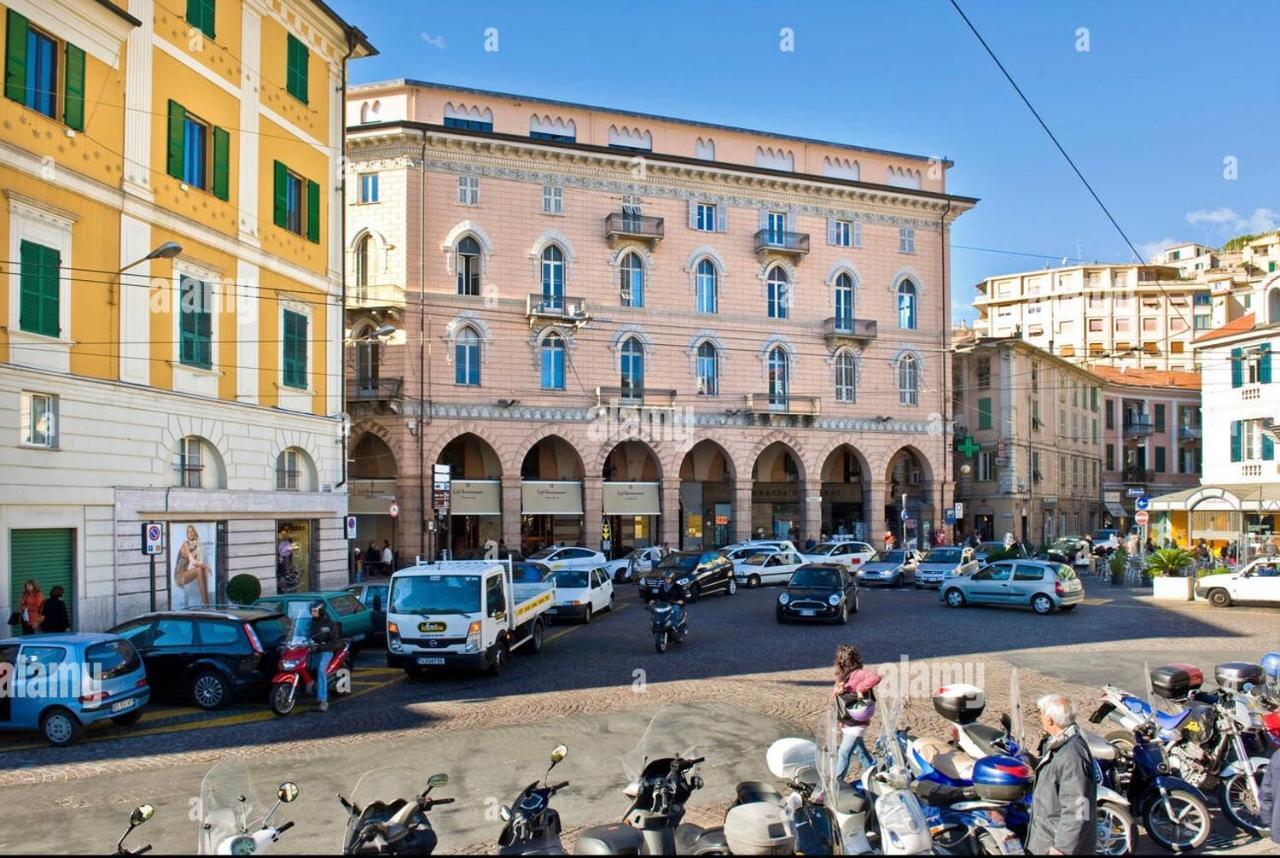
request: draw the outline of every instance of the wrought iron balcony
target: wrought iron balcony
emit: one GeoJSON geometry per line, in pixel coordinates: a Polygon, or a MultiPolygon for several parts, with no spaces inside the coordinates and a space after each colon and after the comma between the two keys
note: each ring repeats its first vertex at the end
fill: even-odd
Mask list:
{"type": "Polygon", "coordinates": [[[824,320],[823,325],[823,335],[828,344],[847,342],[866,342],[877,338],[877,324],[876,320],[857,319],[845,317],[831,317],[824,320]]]}
{"type": "Polygon", "coordinates": [[[746,411],[752,414],[773,414],[812,417],[821,416],[821,397],[815,396],[773,393],[746,393],[746,411]]]}
{"type": "Polygon", "coordinates": [[[584,298],[550,295],[542,293],[533,293],[528,296],[526,314],[531,326],[539,324],[550,324],[560,320],[578,325],[589,321],[584,298]]]}
{"type": "Polygon", "coordinates": [[[1199,441],[1202,436],[1202,430],[1200,426],[1183,425],[1178,428],[1178,437],[1179,441],[1184,442],[1199,441]]]}
{"type": "Polygon", "coordinates": [[[352,403],[369,402],[391,402],[403,400],[403,377],[381,377],[379,378],[365,378],[347,379],[347,400],[352,403]]]}
{"type": "Polygon", "coordinates": [[[808,254],[810,249],[810,235],[804,233],[766,229],[758,230],[755,236],[755,252],[759,255],[770,253],[786,253],[799,257],[808,254]]]}
{"type": "Polygon", "coordinates": [[[1126,466],[1122,471],[1122,480],[1124,483],[1139,484],[1145,484],[1153,481],[1155,477],[1155,473],[1153,470],[1141,468],[1136,466],[1126,466]]]}
{"type": "Polygon", "coordinates": [[[1130,436],[1143,437],[1152,435],[1154,432],[1154,426],[1150,417],[1144,416],[1138,417],[1126,418],[1124,422],[1123,429],[1125,435],[1130,436]]]}
{"type": "Polygon", "coordinates": [[[659,217],[636,215],[623,212],[615,212],[606,215],[606,237],[612,245],[619,239],[630,239],[648,242],[652,245],[664,239],[664,219],[659,217]]]}
{"type": "Polygon", "coordinates": [[[665,389],[629,386],[598,386],[595,391],[597,407],[622,407],[671,408],[675,403],[677,393],[676,389],[665,389]]]}

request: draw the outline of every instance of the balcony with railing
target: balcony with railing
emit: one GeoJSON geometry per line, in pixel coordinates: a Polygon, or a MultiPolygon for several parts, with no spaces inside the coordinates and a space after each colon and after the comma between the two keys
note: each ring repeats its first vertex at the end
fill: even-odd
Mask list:
{"type": "Polygon", "coordinates": [[[348,286],[346,298],[346,306],[350,309],[372,309],[390,307],[404,307],[406,303],[405,289],[403,285],[389,284],[367,284],[361,285],[357,283],[348,286]]]}
{"type": "Polygon", "coordinates": [[[607,215],[605,221],[606,238],[613,246],[620,240],[634,240],[646,242],[653,246],[664,238],[664,219],[659,217],[646,216],[624,212],[614,212],[607,215]]]}
{"type": "Polygon", "coordinates": [[[767,393],[745,393],[745,409],[748,414],[765,417],[772,415],[795,417],[812,419],[821,415],[821,396],[767,393]]]}
{"type": "Polygon", "coordinates": [[[357,378],[347,380],[347,403],[382,403],[386,404],[400,402],[404,397],[403,389],[405,380],[401,377],[357,378]]]}
{"type": "Polygon", "coordinates": [[[1121,477],[1123,482],[1129,484],[1144,484],[1152,482],[1156,476],[1153,470],[1144,468],[1134,465],[1128,465],[1123,468],[1121,477]]]}
{"type": "Polygon", "coordinates": [[[595,391],[597,407],[664,408],[670,408],[674,406],[677,394],[677,390],[622,385],[624,386],[598,386],[595,391]]]}
{"type": "Polygon", "coordinates": [[[584,298],[559,295],[549,295],[541,292],[528,294],[526,315],[531,327],[559,322],[567,322],[578,326],[589,321],[584,298]]]}
{"type": "Polygon", "coordinates": [[[1181,443],[1199,441],[1202,436],[1202,430],[1200,426],[1196,425],[1181,425],[1178,429],[1178,439],[1181,443]]]}
{"type": "Polygon", "coordinates": [[[805,233],[766,229],[755,232],[755,253],[760,256],[772,253],[788,254],[798,258],[808,254],[810,249],[810,235],[805,233]]]}
{"type": "Polygon", "coordinates": [[[1154,425],[1151,417],[1144,415],[1137,416],[1126,416],[1123,425],[1124,435],[1132,437],[1145,437],[1154,434],[1154,425]]]}
{"type": "Polygon", "coordinates": [[[865,343],[877,338],[877,321],[838,316],[825,319],[823,323],[823,336],[829,346],[837,344],[854,343],[865,343]]]}

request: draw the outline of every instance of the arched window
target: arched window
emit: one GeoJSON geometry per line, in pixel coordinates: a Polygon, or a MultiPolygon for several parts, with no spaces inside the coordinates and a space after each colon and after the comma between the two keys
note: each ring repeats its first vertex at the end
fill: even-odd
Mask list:
{"type": "Polygon", "coordinates": [[[371,236],[366,234],[358,240],[354,253],[354,273],[357,298],[361,300],[367,299],[367,293],[369,282],[371,243],[371,236]]]}
{"type": "Polygon", "coordinates": [[[917,358],[913,355],[907,354],[901,357],[898,364],[898,384],[900,396],[900,404],[914,406],[918,405],[919,397],[919,366],[917,358]]]}
{"type": "Polygon", "coordinates": [[[622,345],[620,362],[622,395],[623,399],[642,399],[644,386],[644,350],[643,345],[637,337],[630,337],[622,345]]]}
{"type": "Polygon", "coordinates": [[[695,279],[696,293],[696,311],[700,313],[718,313],[718,285],[719,273],[713,260],[704,258],[697,263],[695,279]]]}
{"type": "Polygon", "coordinates": [[[562,336],[554,332],[547,335],[542,341],[540,349],[541,387],[548,390],[565,390],[565,362],[566,356],[565,343],[562,336]]]}
{"type": "Polygon", "coordinates": [[[1274,324],[1280,323],[1280,287],[1270,289],[1268,293],[1268,324],[1274,324]]]}
{"type": "Polygon", "coordinates": [[[768,318],[787,319],[789,315],[789,279],[787,273],[778,265],[769,270],[767,277],[768,295],[768,318]]]}
{"type": "Polygon", "coordinates": [[[898,309],[898,327],[904,329],[915,329],[917,325],[917,288],[911,280],[903,280],[897,289],[898,309]]]}
{"type": "Polygon", "coordinates": [[[842,351],[837,355],[835,363],[835,384],[836,400],[842,402],[856,402],[856,365],[853,355],[846,351],[842,351]]]}
{"type": "Polygon", "coordinates": [[[849,273],[843,272],[836,278],[834,296],[835,305],[834,307],[835,325],[837,331],[852,331],[854,314],[853,307],[853,279],[849,273]]]}
{"type": "Polygon", "coordinates": [[[290,448],[283,451],[278,455],[276,465],[276,486],[277,490],[297,491],[299,489],[300,475],[299,450],[290,448]]]}
{"type": "Polygon", "coordinates": [[[622,258],[620,266],[620,293],[622,306],[640,308],[644,306],[644,268],[638,255],[634,253],[628,253],[622,258]]]}
{"type": "Polygon", "coordinates": [[[457,244],[457,291],[459,295],[467,295],[478,296],[480,292],[481,264],[481,247],[475,238],[471,236],[466,236],[457,244]]]}
{"type": "Polygon", "coordinates": [[[174,485],[178,487],[197,489],[223,489],[224,472],[221,460],[216,449],[204,438],[192,435],[181,438],[177,443],[172,461],[174,472],[174,485]]]}
{"type": "Polygon", "coordinates": [[[455,342],[455,383],[459,385],[474,386],[480,386],[480,373],[481,341],[479,336],[473,328],[468,326],[463,328],[458,332],[455,342]]]}
{"type": "Polygon", "coordinates": [[[771,406],[786,408],[789,403],[789,375],[788,356],[785,350],[780,346],[776,346],[768,352],[767,365],[769,402],[771,406]]]}
{"type": "Polygon", "coordinates": [[[541,255],[541,276],[543,305],[546,310],[562,310],[564,305],[564,283],[565,267],[563,251],[555,244],[546,246],[541,255]]]}
{"type": "Polygon", "coordinates": [[[714,344],[710,342],[703,342],[698,347],[696,357],[696,368],[697,390],[698,395],[713,396],[718,395],[718,352],[714,344]]]}

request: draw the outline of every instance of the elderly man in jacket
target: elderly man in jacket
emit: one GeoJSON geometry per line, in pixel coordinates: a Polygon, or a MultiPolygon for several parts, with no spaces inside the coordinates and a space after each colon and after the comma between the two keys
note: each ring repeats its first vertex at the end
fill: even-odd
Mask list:
{"type": "Polygon", "coordinates": [[[1037,770],[1026,850],[1032,854],[1088,855],[1096,852],[1096,787],[1093,771],[1093,759],[1086,739],[1076,724],[1076,713],[1072,702],[1063,696],[1051,694],[1040,699],[1037,704],[1047,738],[1037,770]]]}

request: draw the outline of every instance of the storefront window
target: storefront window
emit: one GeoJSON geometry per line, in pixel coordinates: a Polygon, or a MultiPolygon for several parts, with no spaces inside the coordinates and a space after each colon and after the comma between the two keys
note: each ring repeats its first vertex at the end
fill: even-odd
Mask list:
{"type": "Polygon", "coordinates": [[[316,523],[309,520],[277,521],[276,556],[277,593],[291,593],[309,591],[318,588],[318,582],[314,581],[312,573],[314,568],[316,523]]]}

